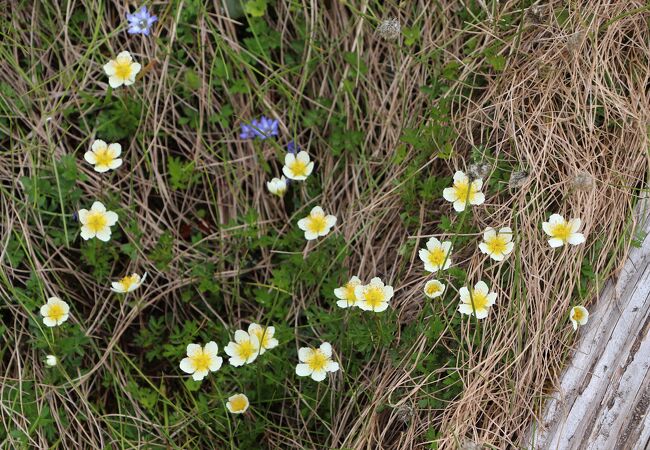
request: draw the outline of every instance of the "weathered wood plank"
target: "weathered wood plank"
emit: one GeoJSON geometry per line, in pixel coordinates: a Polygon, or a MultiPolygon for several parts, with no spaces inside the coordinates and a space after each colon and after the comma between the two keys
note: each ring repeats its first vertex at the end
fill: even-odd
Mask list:
{"type": "Polygon", "coordinates": [[[530,448],[543,449],[643,449],[650,445],[650,416],[647,411],[650,400],[650,339],[647,334],[650,324],[650,221],[647,216],[650,203],[645,199],[640,205],[639,222],[647,234],[641,247],[632,249],[618,279],[609,281],[603,290],[596,304],[591,306],[589,323],[580,329],[575,351],[561,378],[559,391],[547,402],[540,423],[534,425],[528,440],[530,448]]]}

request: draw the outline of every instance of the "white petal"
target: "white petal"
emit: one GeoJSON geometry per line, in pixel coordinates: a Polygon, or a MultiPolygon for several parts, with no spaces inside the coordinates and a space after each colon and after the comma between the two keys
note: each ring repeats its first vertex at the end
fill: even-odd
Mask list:
{"type": "Polygon", "coordinates": [[[475,290],[479,292],[484,294],[488,294],[489,290],[488,286],[487,285],[484,281],[480,281],[475,284],[475,290]]]}
{"type": "Polygon", "coordinates": [[[223,362],[223,358],[219,357],[216,357],[211,360],[209,367],[209,370],[214,372],[215,371],[219,370],[221,367],[223,362]]]}
{"type": "Polygon", "coordinates": [[[479,193],[474,194],[471,199],[470,204],[475,205],[480,205],[484,203],[485,201],[485,195],[481,192],[477,192],[479,193]]]}
{"type": "Polygon", "coordinates": [[[317,382],[323,381],[326,377],[326,371],[324,370],[320,370],[318,371],[313,371],[311,374],[311,378],[315,381],[319,381],[317,382]]]}
{"type": "Polygon", "coordinates": [[[208,374],[208,370],[203,370],[199,371],[195,371],[192,375],[192,378],[196,381],[200,381],[208,374]]]}
{"type": "Polygon", "coordinates": [[[331,344],[327,342],[323,342],[320,346],[320,349],[323,354],[329,358],[332,356],[332,349],[331,344]]]}
{"type": "Polygon", "coordinates": [[[139,63],[132,63],[131,66],[131,79],[134,80],[137,74],[140,72],[141,68],[141,64],[139,63]]]}
{"type": "Polygon", "coordinates": [[[121,166],[123,162],[122,159],[118,158],[110,162],[108,168],[115,170],[116,169],[121,166]]]}
{"type": "Polygon", "coordinates": [[[84,158],[88,163],[93,165],[96,164],[97,160],[96,161],[96,156],[93,152],[89,151],[84,154],[84,158]]]}
{"type": "Polygon", "coordinates": [[[460,171],[456,171],[453,177],[454,184],[455,183],[468,183],[470,179],[466,176],[464,172],[460,171]]]}
{"type": "Polygon", "coordinates": [[[466,204],[465,200],[456,200],[453,204],[453,209],[458,212],[462,212],[465,210],[466,204]]]}
{"type": "Polygon", "coordinates": [[[477,309],[476,312],[476,318],[479,319],[483,319],[487,317],[488,315],[488,309],[486,308],[484,309],[477,309]]]}
{"type": "Polygon", "coordinates": [[[542,224],[542,228],[545,233],[550,236],[552,235],[552,228],[550,223],[548,222],[543,222],[542,224]]]}
{"type": "Polygon", "coordinates": [[[87,217],[88,213],[88,210],[84,209],[82,209],[78,211],[78,216],[80,223],[85,224],[86,222],[87,217]]]}
{"type": "Polygon", "coordinates": [[[388,303],[386,302],[382,302],[382,303],[374,308],[374,312],[378,312],[377,313],[385,311],[388,307],[388,303]]]}
{"type": "Polygon", "coordinates": [[[323,209],[319,206],[314,206],[310,212],[310,216],[316,216],[314,215],[324,216],[325,214],[323,209]]]}
{"type": "Polygon", "coordinates": [[[296,369],[296,374],[299,376],[307,376],[311,375],[312,371],[311,370],[307,364],[299,363],[301,364],[297,364],[296,369]]]}
{"type": "Polygon", "coordinates": [[[306,169],[306,173],[305,177],[301,177],[304,179],[312,173],[314,168],[314,162],[310,162],[307,166],[306,169]]]}
{"type": "Polygon", "coordinates": [[[584,243],[586,239],[582,233],[573,233],[568,239],[568,243],[574,245],[578,245],[584,243]]]}
{"type": "Polygon", "coordinates": [[[106,74],[110,76],[113,76],[115,73],[115,62],[113,61],[109,61],[108,63],[103,66],[103,69],[106,74]]]}
{"type": "Polygon", "coordinates": [[[105,213],[105,215],[107,222],[107,226],[112,226],[116,224],[118,220],[119,216],[113,211],[109,211],[105,213]]]}
{"type": "Polygon", "coordinates": [[[313,240],[317,239],[319,235],[318,234],[311,231],[305,231],[305,239],[309,241],[309,240],[313,240]]]}
{"type": "Polygon", "coordinates": [[[548,240],[549,245],[554,248],[560,247],[564,245],[563,241],[561,239],[553,238],[548,240]]]}
{"type": "Polygon", "coordinates": [[[339,370],[340,368],[338,363],[333,361],[329,361],[326,366],[325,370],[328,372],[335,372],[339,370]]]}
{"type": "Polygon", "coordinates": [[[215,341],[211,341],[206,344],[205,345],[203,349],[205,354],[206,353],[215,356],[217,355],[218,351],[218,346],[215,341]]]}
{"type": "Polygon", "coordinates": [[[448,201],[450,202],[454,202],[459,199],[458,198],[456,194],[456,190],[455,189],[450,187],[451,188],[445,188],[443,191],[443,198],[448,201]]]}
{"type": "Polygon", "coordinates": [[[114,75],[113,75],[109,77],[109,86],[113,87],[111,88],[116,88],[122,85],[123,84],[123,80],[114,75]]]}
{"type": "Polygon", "coordinates": [[[310,160],[310,158],[307,152],[305,151],[300,151],[297,155],[296,159],[301,162],[304,163],[308,163],[310,160]]]}
{"type": "Polygon", "coordinates": [[[116,59],[125,59],[129,61],[132,61],[132,57],[130,53],[127,51],[122,51],[117,55],[116,59]]]}
{"type": "Polygon", "coordinates": [[[481,252],[485,254],[489,254],[489,251],[486,243],[482,242],[481,242],[478,247],[481,252]]]}
{"type": "Polygon", "coordinates": [[[92,204],[91,209],[94,212],[106,212],[106,209],[102,202],[96,201],[92,204]]]}
{"type": "Polygon", "coordinates": [[[111,236],[111,231],[110,229],[107,225],[106,227],[96,233],[95,236],[100,240],[104,242],[105,242],[109,241],[111,236]]]}
{"type": "Polygon", "coordinates": [[[565,223],[565,221],[562,215],[558,214],[552,214],[549,219],[549,223],[552,225],[558,224],[561,223],[565,223]]]}
{"type": "Polygon", "coordinates": [[[459,295],[461,300],[466,303],[470,302],[470,298],[469,291],[467,287],[461,287],[459,290],[459,295]]]}
{"type": "Polygon", "coordinates": [[[88,240],[94,237],[95,235],[95,233],[91,231],[88,227],[84,225],[81,228],[80,236],[85,240],[88,240]]]}
{"type": "Polygon", "coordinates": [[[53,319],[49,317],[45,317],[43,318],[43,322],[46,326],[51,327],[53,327],[57,325],[57,322],[53,319]]]}
{"type": "Polygon", "coordinates": [[[327,215],[326,218],[326,223],[328,228],[329,228],[333,227],[336,223],[337,222],[337,218],[335,216],[331,215],[327,215]]]}
{"type": "Polygon", "coordinates": [[[462,314],[471,315],[473,314],[473,310],[471,305],[464,303],[463,303],[459,305],[458,311],[462,314]]]}
{"type": "Polygon", "coordinates": [[[298,356],[300,361],[303,362],[307,360],[311,355],[313,351],[311,348],[305,347],[303,347],[298,350],[298,356]]]}
{"type": "Polygon", "coordinates": [[[243,330],[239,330],[235,331],[234,336],[235,342],[240,343],[244,341],[246,341],[250,339],[250,335],[243,330]]]}
{"type": "Polygon", "coordinates": [[[187,356],[193,356],[201,352],[202,351],[202,347],[198,344],[188,344],[186,348],[186,352],[187,356]]]}
{"type": "Polygon", "coordinates": [[[180,368],[183,372],[187,373],[191,373],[190,374],[195,372],[195,368],[190,358],[186,357],[181,360],[180,364],[180,368]]]}
{"type": "Polygon", "coordinates": [[[287,153],[285,156],[285,162],[284,160],[285,167],[289,166],[290,167],[294,164],[295,160],[295,155],[291,153],[287,153]]]}

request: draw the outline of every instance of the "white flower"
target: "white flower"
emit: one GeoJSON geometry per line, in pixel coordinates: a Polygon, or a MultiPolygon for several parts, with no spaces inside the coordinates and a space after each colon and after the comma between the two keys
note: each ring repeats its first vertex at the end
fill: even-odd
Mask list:
{"type": "Polygon", "coordinates": [[[100,202],[97,201],[93,203],[90,211],[83,209],[79,210],[78,215],[79,220],[82,225],[80,234],[83,239],[86,240],[96,237],[100,240],[105,242],[109,240],[111,235],[111,231],[110,227],[116,224],[119,216],[114,212],[106,210],[105,206],[100,202]]]}
{"type": "Polygon", "coordinates": [[[446,188],[443,191],[443,195],[444,199],[450,202],[453,202],[453,208],[458,212],[463,212],[468,202],[471,205],[480,205],[485,201],[485,197],[481,190],[483,184],[482,179],[473,180],[470,185],[469,177],[461,171],[457,171],[453,176],[454,183],[452,187],[446,188]]]}
{"type": "Polygon", "coordinates": [[[552,237],[548,241],[551,247],[560,247],[565,244],[578,245],[585,242],[585,238],[583,234],[578,232],[581,225],[581,220],[578,218],[574,218],[569,221],[565,220],[561,214],[552,214],[550,217],[548,222],[543,222],[542,227],[545,233],[552,237]]]}
{"type": "Polygon", "coordinates": [[[287,190],[287,179],[283,176],[280,178],[274,178],[269,182],[267,182],[267,187],[270,193],[276,195],[280,197],[284,196],[287,190]]]}
{"type": "Polygon", "coordinates": [[[483,241],[478,245],[481,252],[490,256],[493,260],[502,261],[511,253],[514,247],[514,243],[512,241],[512,232],[511,228],[507,227],[502,228],[497,231],[494,228],[488,227],[484,230],[483,241]]]}
{"type": "Polygon", "coordinates": [[[188,374],[192,374],[192,378],[196,381],[200,381],[210,372],[214,372],[220,369],[223,362],[223,358],[217,356],[218,350],[218,346],[214,341],[210,341],[203,347],[198,344],[189,344],[186,349],[187,357],[182,359],[180,363],[180,369],[188,374]]]}
{"type": "Polygon", "coordinates": [[[588,321],[589,314],[586,308],[582,306],[576,306],[571,309],[570,314],[570,320],[572,324],[574,330],[577,330],[579,324],[581,326],[586,324],[588,321]]]}
{"type": "Polygon", "coordinates": [[[229,397],[226,406],[229,412],[236,414],[242,414],[248,409],[249,405],[249,400],[245,394],[236,394],[229,397]]]}
{"type": "Polygon", "coordinates": [[[445,288],[444,284],[437,280],[430,280],[425,284],[424,291],[425,295],[429,298],[435,298],[441,296],[444,292],[445,288]]]}
{"type": "Polygon", "coordinates": [[[112,282],[112,291],[119,293],[126,293],[131,292],[139,287],[143,283],[147,276],[146,272],[142,277],[135,273],[126,276],[116,282],[112,282]]]}
{"type": "Polygon", "coordinates": [[[497,294],[493,292],[491,294],[487,285],[484,281],[478,281],[475,285],[471,293],[471,295],[467,287],[462,287],[459,291],[461,303],[457,311],[467,315],[475,315],[478,320],[487,317],[490,307],[496,302],[497,294]]]}
{"type": "Polygon", "coordinates": [[[252,363],[260,353],[260,347],[258,338],[254,335],[249,335],[245,330],[237,330],[234,335],[235,342],[231,341],[224,349],[226,353],[230,356],[229,363],[233,366],[237,367],[246,364],[252,363]]]}
{"type": "Polygon", "coordinates": [[[379,278],[375,277],[366,285],[359,285],[355,287],[355,294],[359,308],[365,311],[381,312],[387,309],[391,298],[393,297],[394,290],[392,286],[384,285],[383,281],[379,278]]]}
{"type": "Polygon", "coordinates": [[[305,240],[313,240],[320,236],[324,236],[328,234],[331,228],[336,224],[337,218],[332,215],[326,215],[320,205],[313,208],[308,216],[298,221],[298,227],[305,232],[305,240]]]}
{"type": "Polygon", "coordinates": [[[263,354],[266,350],[270,350],[278,345],[278,340],[274,338],[275,329],[273,326],[265,327],[255,323],[251,323],[248,328],[248,335],[256,337],[259,343],[259,355],[263,354]]]}
{"type": "Polygon", "coordinates": [[[40,308],[40,313],[43,317],[43,323],[49,327],[60,325],[68,319],[69,315],[69,305],[64,301],[56,297],[52,297],[48,299],[47,303],[40,308]]]}
{"type": "Polygon", "coordinates": [[[425,270],[434,273],[440,270],[446,270],[452,265],[451,258],[452,243],[448,241],[441,242],[433,236],[426,243],[426,249],[419,249],[419,258],[424,262],[424,266],[425,270]]]}
{"type": "Polygon", "coordinates": [[[358,300],[355,293],[355,288],[360,285],[361,285],[361,281],[358,276],[353,276],[344,286],[334,289],[334,295],[338,298],[337,305],[342,308],[344,308],[356,306],[358,300]]]}
{"type": "Polygon", "coordinates": [[[299,376],[310,376],[315,381],[321,381],[325,379],[327,372],[335,372],[339,370],[339,364],[331,360],[332,354],[332,347],[328,342],[323,342],[318,349],[305,347],[299,349],[298,354],[300,363],[296,367],[296,374],[299,376]]]}
{"type": "Polygon", "coordinates": [[[58,361],[57,357],[54,355],[50,355],[52,354],[48,355],[47,355],[45,359],[45,364],[50,367],[53,367],[57,365],[58,361]]]}
{"type": "Polygon", "coordinates": [[[109,84],[112,88],[116,88],[122,85],[128,86],[134,83],[137,73],[141,70],[141,66],[139,63],[133,62],[133,58],[128,51],[123,51],[117,55],[116,60],[111,60],[103,66],[104,71],[109,77],[109,84]]]}
{"type": "Polygon", "coordinates": [[[283,167],[283,174],[288,178],[294,180],[304,180],[313,172],[314,163],[310,161],[310,157],[306,151],[301,151],[296,155],[292,153],[287,153],[285,157],[285,164],[283,167]]]}
{"type": "Polygon", "coordinates": [[[116,169],[122,165],[122,159],[118,158],[121,153],[121,145],[118,143],[113,143],[109,145],[103,140],[96,140],[92,143],[91,150],[84,154],[84,159],[89,163],[93,165],[96,172],[102,173],[112,169],[116,169]]]}

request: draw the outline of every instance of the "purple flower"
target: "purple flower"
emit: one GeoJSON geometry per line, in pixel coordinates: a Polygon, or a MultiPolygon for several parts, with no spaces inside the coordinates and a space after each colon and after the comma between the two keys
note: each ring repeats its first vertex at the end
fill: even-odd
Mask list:
{"type": "Polygon", "coordinates": [[[267,118],[264,115],[258,120],[254,119],[250,125],[245,124],[241,124],[241,131],[240,138],[245,139],[258,138],[262,140],[266,139],[272,136],[279,136],[278,127],[279,123],[278,120],[267,118]]]}
{"type": "Polygon", "coordinates": [[[138,34],[149,35],[151,26],[158,20],[156,16],[149,13],[146,6],[142,6],[139,11],[137,11],[133,14],[126,13],[126,17],[129,23],[128,34],[138,34]]]}
{"type": "Polygon", "coordinates": [[[299,145],[297,145],[292,139],[287,145],[287,152],[290,153],[295,154],[301,151],[301,149],[299,145]]]}

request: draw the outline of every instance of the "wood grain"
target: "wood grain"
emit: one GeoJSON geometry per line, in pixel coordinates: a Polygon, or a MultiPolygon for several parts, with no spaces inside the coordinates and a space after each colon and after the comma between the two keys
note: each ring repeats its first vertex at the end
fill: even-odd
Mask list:
{"type": "Polygon", "coordinates": [[[648,214],[650,203],[647,199],[639,204],[638,220],[646,234],[641,246],[631,250],[619,278],[608,282],[595,305],[590,308],[589,323],[579,329],[580,336],[571,359],[560,380],[559,389],[547,402],[540,421],[533,426],[527,440],[529,449],[643,449],[650,446],[650,417],[647,413],[650,400],[650,340],[647,335],[650,324],[650,233],[648,214]]]}

